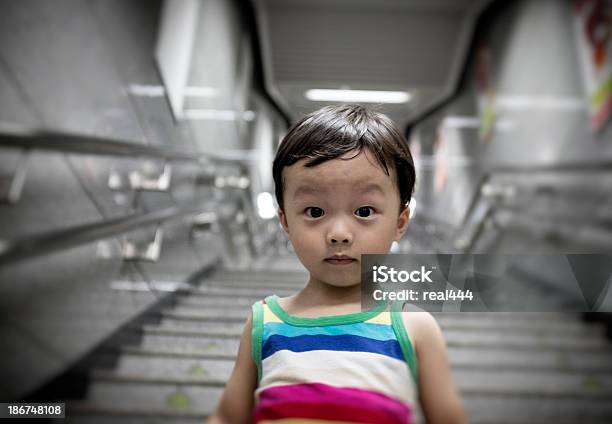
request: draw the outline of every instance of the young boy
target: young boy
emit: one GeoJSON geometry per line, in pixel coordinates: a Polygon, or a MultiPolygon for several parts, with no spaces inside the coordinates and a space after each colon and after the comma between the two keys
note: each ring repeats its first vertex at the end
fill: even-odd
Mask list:
{"type": "Polygon", "coordinates": [[[409,224],[409,202],[416,181],[413,162],[405,139],[389,118],[358,105],[345,105],[324,108],[305,117],[293,126],[280,144],[273,167],[279,219],[290,240],[299,259],[309,272],[309,281],[300,292],[285,298],[270,296],[256,303],[242,333],[236,362],[219,405],[209,423],[277,422],[282,423],[414,423],[414,402],[419,399],[427,423],[442,424],[465,423],[465,417],[451,377],[444,340],[439,327],[431,315],[424,312],[412,313],[390,312],[384,304],[361,312],[361,254],[388,253],[392,242],[401,238],[409,224]]]}

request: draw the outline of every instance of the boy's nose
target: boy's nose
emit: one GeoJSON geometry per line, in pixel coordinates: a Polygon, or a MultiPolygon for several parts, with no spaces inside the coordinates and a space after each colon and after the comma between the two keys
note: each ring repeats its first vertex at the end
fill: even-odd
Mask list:
{"type": "Polygon", "coordinates": [[[345,230],[341,230],[337,229],[338,230],[333,230],[328,233],[327,238],[329,244],[339,244],[337,243],[351,244],[353,239],[353,238],[350,232],[345,230]]]}
{"type": "Polygon", "coordinates": [[[328,239],[331,244],[336,244],[340,242],[340,240],[343,242],[341,243],[349,244],[351,243],[351,239],[347,237],[343,239],[338,239],[332,237],[328,239]]]}

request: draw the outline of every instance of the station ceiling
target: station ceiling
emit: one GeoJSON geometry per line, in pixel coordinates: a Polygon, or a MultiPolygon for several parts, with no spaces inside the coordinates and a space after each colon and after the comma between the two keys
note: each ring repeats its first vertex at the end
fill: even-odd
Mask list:
{"type": "Polygon", "coordinates": [[[408,92],[411,98],[407,103],[379,105],[383,112],[387,113],[402,126],[453,87],[468,49],[476,18],[487,2],[482,0],[253,0],[256,8],[267,88],[293,119],[330,103],[308,100],[304,94],[306,90],[319,88],[400,91],[408,92]]]}

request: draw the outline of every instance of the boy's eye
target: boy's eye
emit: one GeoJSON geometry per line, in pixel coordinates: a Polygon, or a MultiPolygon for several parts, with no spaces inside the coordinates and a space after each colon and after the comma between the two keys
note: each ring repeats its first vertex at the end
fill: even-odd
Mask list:
{"type": "Polygon", "coordinates": [[[311,217],[313,218],[317,218],[321,217],[324,213],[324,212],[321,208],[315,207],[307,207],[305,210],[306,215],[311,217]],[[310,209],[311,213],[309,216],[308,212],[310,209]]]}
{"type": "Polygon", "coordinates": [[[365,207],[360,207],[356,212],[359,217],[365,218],[369,217],[374,213],[374,209],[373,208],[368,206],[363,206],[365,207]]]}

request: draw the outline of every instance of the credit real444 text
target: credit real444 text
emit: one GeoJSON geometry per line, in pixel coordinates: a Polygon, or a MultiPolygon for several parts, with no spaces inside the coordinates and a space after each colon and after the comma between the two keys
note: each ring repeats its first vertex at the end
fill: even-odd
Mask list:
{"type": "MultiPolygon", "coordinates": [[[[381,289],[376,289],[373,293],[374,300],[409,301],[456,301],[473,300],[473,294],[471,290],[452,289],[438,290],[419,290],[411,289],[386,291],[381,289]]],[[[383,266],[373,266],[373,283],[398,283],[404,283],[408,282],[417,283],[432,283],[431,274],[436,268],[427,270],[425,266],[421,266],[420,269],[410,271],[404,270],[398,271],[391,267],[383,266]]]]}

